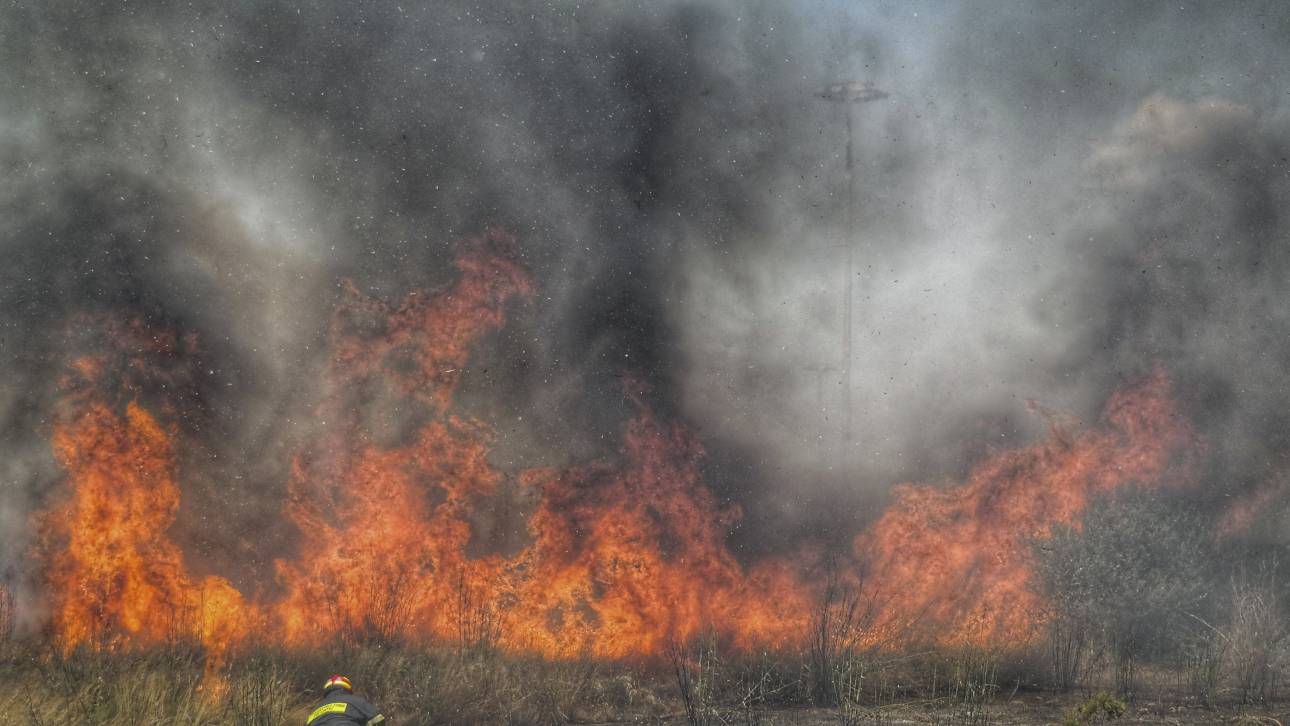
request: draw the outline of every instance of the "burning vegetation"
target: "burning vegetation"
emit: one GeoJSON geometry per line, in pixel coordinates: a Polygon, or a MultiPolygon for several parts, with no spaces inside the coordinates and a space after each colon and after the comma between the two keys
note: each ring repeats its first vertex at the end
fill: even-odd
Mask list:
{"type": "MultiPolygon", "coordinates": [[[[1272,700],[1290,648],[1275,552],[1250,547],[1259,499],[1236,498],[1208,523],[1186,507],[1187,497],[1204,497],[1196,467],[1206,446],[1181,411],[1168,372],[1159,364],[1115,391],[1089,425],[1050,415],[1047,436],[1029,446],[996,449],[972,466],[962,481],[896,486],[883,512],[841,548],[806,542],[785,553],[738,557],[731,536],[745,515],[704,482],[704,446],[692,429],[655,411],[648,386],[626,376],[620,392],[631,414],[621,425],[616,454],[560,466],[509,469],[496,464],[496,430],[456,401],[475,350],[540,297],[507,232],[492,229],[460,246],[451,283],[387,301],[342,280],[327,331],[328,353],[313,394],[311,432],[292,453],[278,508],[290,535],[258,578],[233,570],[202,573],[175,535],[183,499],[187,416],[203,402],[194,385],[198,336],[138,317],[78,316],[64,326],[71,356],[63,364],[49,442],[63,479],[33,520],[38,537],[30,552],[46,615],[28,636],[53,647],[21,671],[45,688],[61,683],[66,705],[39,718],[89,718],[128,712],[139,696],[86,689],[85,673],[113,673],[125,680],[176,679],[147,707],[165,715],[282,724],[304,707],[297,690],[341,659],[360,671],[393,714],[439,722],[556,722],[630,713],[658,718],[681,710],[692,725],[808,704],[836,710],[851,724],[916,695],[977,724],[1005,683],[1067,691],[1093,680],[1132,700],[1153,668],[1187,677],[1187,698],[1209,708],[1234,692],[1242,703],[1272,700]],[[524,537],[505,547],[480,537],[481,523],[504,507],[520,508],[524,537]],[[397,437],[376,429],[388,408],[410,423],[397,437]],[[1235,568],[1223,578],[1207,570],[1216,547],[1235,568]]],[[[1070,714],[1123,712],[1122,702],[1105,695],[1070,707],[1070,714]]],[[[0,590],[0,625],[12,634],[22,603],[0,590]]]]}
{"type": "Polygon", "coordinates": [[[802,553],[741,562],[726,543],[742,512],[717,500],[701,479],[702,444],[682,424],[661,419],[635,385],[627,385],[637,413],[624,427],[618,457],[560,469],[502,471],[491,462],[489,424],[454,412],[453,393],[479,337],[505,325],[507,306],[532,302],[531,280],[508,252],[515,240],[494,229],[458,257],[456,284],[387,304],[345,284],[330,325],[331,353],[316,406],[318,437],[295,454],[282,512],[298,536],[295,551],[275,561],[276,578],[246,595],[220,576],[195,577],[169,532],[183,492],[174,451],[185,444],[167,420],[181,413],[156,383],[173,380],[175,347],[201,343],[136,321],[112,327],[104,339],[118,350],[69,360],[52,444],[67,481],[42,516],[38,555],[51,606],[48,630],[65,653],[79,645],[122,651],[189,640],[200,644],[214,664],[250,643],[305,648],[319,640],[481,646],[551,658],[659,658],[671,647],[709,634],[736,651],[805,649],[821,603],[840,590],[868,598],[872,611],[850,645],[892,648],[927,638],[946,645],[1024,645],[1042,636],[1046,603],[1031,585],[1032,543],[1056,526],[1075,526],[1089,500],[1132,484],[1144,489],[1185,483],[1184,460],[1197,443],[1174,404],[1167,375],[1159,368],[1113,395],[1097,425],[1071,429],[1055,424],[1047,440],[1026,448],[1000,451],[973,468],[966,481],[939,486],[907,485],[895,489],[889,509],[840,556],[802,553]],[[472,547],[472,521],[508,476],[532,499],[525,544],[513,552],[480,552],[472,547]],[[391,446],[377,443],[358,415],[358,401],[379,389],[426,412],[414,434],[391,446]]]}

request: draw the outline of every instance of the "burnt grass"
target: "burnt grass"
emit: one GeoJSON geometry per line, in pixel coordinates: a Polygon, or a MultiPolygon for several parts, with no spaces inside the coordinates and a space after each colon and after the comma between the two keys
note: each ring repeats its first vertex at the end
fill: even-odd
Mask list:
{"type": "Polygon", "coordinates": [[[222,666],[208,674],[202,650],[181,644],[130,651],[79,648],[65,654],[38,642],[15,640],[0,643],[0,709],[6,724],[103,724],[140,726],[154,724],[240,724],[262,726],[304,723],[321,683],[333,672],[351,676],[359,693],[378,705],[392,724],[689,724],[693,726],[744,724],[1067,724],[1101,723],[1116,715],[1087,704],[1123,703],[1117,723],[1179,723],[1290,724],[1290,702],[1268,689],[1254,699],[1223,674],[1201,686],[1186,665],[1143,665],[1137,672],[1134,693],[1119,700],[1112,695],[1115,673],[1094,663],[1074,688],[1061,693],[1046,682],[1041,653],[1024,651],[993,651],[976,648],[872,652],[836,659],[826,686],[809,652],[724,653],[703,641],[672,647],[664,657],[634,661],[554,660],[506,654],[492,649],[402,647],[376,643],[287,652],[266,648],[230,655],[222,666]]]}

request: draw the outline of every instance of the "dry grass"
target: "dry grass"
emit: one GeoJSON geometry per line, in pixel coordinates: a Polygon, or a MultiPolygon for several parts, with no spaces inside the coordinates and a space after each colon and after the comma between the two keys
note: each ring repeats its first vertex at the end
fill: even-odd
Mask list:
{"type": "Polygon", "coordinates": [[[380,706],[394,724],[472,724],[495,723],[550,724],[604,720],[625,713],[648,719],[666,715],[672,704],[659,697],[663,682],[652,684],[625,669],[584,662],[555,662],[483,652],[461,653],[453,649],[418,650],[375,647],[349,649],[342,659],[322,653],[276,653],[269,650],[234,658],[214,679],[204,675],[201,651],[180,647],[125,653],[102,653],[81,649],[65,655],[41,651],[13,642],[0,645],[0,709],[9,724],[102,724],[110,726],[146,726],[166,724],[268,726],[302,723],[326,676],[337,671],[352,676],[360,693],[380,706]]]}
{"type": "MultiPolygon", "coordinates": [[[[64,656],[28,643],[0,640],[0,710],[7,725],[102,724],[113,726],[146,726],[165,724],[272,726],[302,724],[324,678],[335,671],[351,675],[361,693],[380,706],[393,724],[542,724],[619,722],[723,725],[799,723],[859,725],[889,723],[970,724],[1046,723],[1058,720],[1092,691],[1062,696],[1040,687],[1035,676],[1046,672],[1044,651],[922,648],[906,653],[858,652],[863,663],[847,671],[856,677],[839,684],[840,706],[814,708],[815,677],[811,652],[739,652],[726,648],[710,634],[676,646],[670,663],[553,661],[448,645],[432,649],[337,644],[336,652],[278,652],[266,649],[233,657],[216,680],[203,676],[204,659],[200,649],[177,646],[123,654],[78,650],[64,656]]],[[[1226,689],[1222,703],[1204,705],[1186,697],[1186,672],[1161,665],[1144,672],[1143,685],[1155,694],[1123,719],[1132,723],[1136,714],[1185,723],[1214,721],[1223,712],[1244,715],[1241,688],[1226,689]],[[1200,716],[1174,720],[1178,707],[1188,708],[1200,716]]],[[[1080,689],[1102,689],[1114,684],[1111,664],[1092,670],[1080,689]]],[[[1229,672],[1223,677],[1235,686],[1246,679],[1245,672],[1229,672]]],[[[1275,703],[1260,709],[1275,713],[1275,703]]]]}

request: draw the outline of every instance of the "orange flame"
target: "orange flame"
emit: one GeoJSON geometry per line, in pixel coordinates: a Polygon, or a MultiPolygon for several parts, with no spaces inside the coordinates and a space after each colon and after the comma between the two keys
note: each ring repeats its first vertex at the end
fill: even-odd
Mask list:
{"type": "Polygon", "coordinates": [[[156,644],[196,639],[217,659],[229,643],[246,632],[241,595],[224,579],[211,576],[196,584],[186,575],[181,553],[166,535],[179,504],[170,435],[148,412],[131,402],[120,416],[101,402],[90,401],[55,427],[53,442],[56,457],[68,474],[70,497],[42,518],[47,544],[62,543],[51,556],[46,574],[53,596],[52,629],[65,650],[82,643],[111,647],[126,640],[130,644],[156,644]]]}
{"type": "Polygon", "coordinates": [[[321,632],[422,638],[448,635],[455,584],[467,577],[492,583],[500,574],[500,561],[494,557],[468,561],[464,554],[471,535],[470,518],[475,500],[492,493],[500,477],[487,461],[489,434],[481,423],[445,415],[472,341],[504,323],[504,305],[511,296],[532,294],[526,273],[497,249],[513,242],[505,233],[493,230],[456,263],[461,275],[455,287],[433,297],[414,293],[395,308],[365,297],[348,283],[331,325],[334,352],[328,372],[329,393],[319,410],[332,429],[313,453],[296,458],[289,484],[288,516],[302,531],[298,561],[278,560],[277,571],[286,596],[273,608],[288,643],[299,644],[321,632]],[[351,395],[372,381],[391,384],[438,415],[407,445],[384,450],[360,426],[351,395]]]}
{"type": "MultiPolygon", "coordinates": [[[[476,340],[504,324],[507,301],[532,296],[530,279],[505,251],[511,238],[493,230],[457,261],[459,281],[437,294],[413,294],[394,306],[368,298],[347,282],[330,328],[333,349],[317,411],[320,434],[292,463],[284,514],[299,530],[298,551],[275,562],[279,595],[251,604],[222,577],[195,582],[167,533],[179,504],[172,433],[135,399],[118,411],[93,390],[70,394],[52,443],[68,479],[69,495],[41,518],[46,578],[53,600],[52,631],[64,645],[158,644],[182,634],[205,644],[216,661],[251,634],[294,647],[350,636],[429,642],[482,643],[553,656],[619,657],[662,653],[667,642],[712,628],[736,647],[801,646],[822,587],[804,557],[740,564],[725,542],[742,511],[718,502],[699,474],[704,450],[681,425],[661,421],[641,399],[616,458],[571,468],[521,471],[513,476],[532,502],[527,543],[513,554],[477,553],[472,539],[477,512],[508,478],[489,461],[493,433],[484,423],[451,413],[456,384],[476,340]],[[382,446],[365,426],[361,406],[374,388],[392,392],[416,410],[422,425],[396,446],[382,446]]],[[[1028,539],[1078,515],[1092,494],[1132,483],[1165,481],[1171,457],[1193,442],[1188,428],[1174,409],[1166,377],[1160,371],[1111,397],[1100,427],[1072,434],[1055,428],[1048,442],[998,454],[977,466],[965,483],[943,488],[898,486],[889,510],[853,543],[855,570],[842,576],[857,584],[861,566],[884,604],[875,630],[894,633],[917,621],[946,641],[1028,638],[1037,599],[1028,589],[1028,539]]],[[[125,326],[127,337],[158,343],[134,345],[125,366],[136,375],[153,356],[174,354],[180,339],[125,326]]],[[[113,365],[104,357],[73,361],[67,378],[101,379],[113,365]]]]}
{"type": "MultiPolygon", "coordinates": [[[[769,635],[784,641],[794,600],[788,569],[768,564],[746,574],[723,545],[728,526],[740,516],[737,509],[719,509],[698,478],[698,443],[678,426],[665,432],[647,411],[628,426],[622,471],[603,463],[568,472],[530,471],[520,477],[540,498],[529,524],[532,543],[514,557],[467,557],[474,503],[493,494],[503,476],[487,462],[492,435],[482,423],[446,414],[458,372],[466,363],[468,344],[480,334],[503,323],[502,307],[509,296],[529,293],[528,281],[511,262],[485,251],[459,261],[463,276],[454,288],[436,296],[419,296],[391,309],[350,289],[332,327],[337,352],[331,366],[332,406],[349,399],[347,390],[379,378],[431,406],[440,416],[425,425],[410,445],[378,448],[351,417],[337,429],[345,433],[322,457],[297,459],[291,480],[288,514],[303,532],[299,560],[278,562],[279,579],[287,595],[274,609],[288,643],[301,643],[320,632],[374,634],[380,637],[469,639],[486,622],[497,628],[494,638],[509,647],[555,655],[590,653],[607,657],[659,651],[664,638],[688,636],[709,624],[722,624],[740,638],[769,635]]],[[[328,419],[346,420],[339,411],[328,419]]]]}
{"type": "Polygon", "coordinates": [[[1290,475],[1280,472],[1258,486],[1232,499],[1221,515],[1217,523],[1215,535],[1219,541],[1240,537],[1248,534],[1261,521],[1265,521],[1269,513],[1278,511],[1274,504],[1282,500],[1290,486],[1290,475]]]}
{"type": "Polygon", "coordinates": [[[1167,377],[1158,369],[1143,381],[1113,394],[1104,410],[1101,427],[1073,434],[1055,428],[1047,441],[1031,447],[997,454],[975,467],[964,484],[942,488],[904,484],[893,491],[893,502],[877,523],[854,540],[855,555],[871,564],[876,586],[886,598],[885,627],[905,627],[915,620],[947,641],[1024,643],[1032,636],[1040,603],[1027,586],[1031,571],[1028,560],[1030,539],[1046,534],[1055,523],[1072,523],[1094,493],[1110,491],[1129,483],[1156,484],[1164,477],[1171,458],[1193,443],[1190,427],[1175,410],[1167,377]]]}
{"type": "Polygon", "coordinates": [[[541,489],[541,501],[528,526],[535,542],[520,558],[527,576],[517,595],[516,642],[546,653],[570,654],[583,651],[602,656],[661,653],[668,638],[685,639],[705,628],[716,628],[740,645],[788,643],[802,634],[810,602],[784,562],[768,561],[745,572],[724,544],[730,528],[742,515],[736,507],[720,508],[700,480],[698,464],[702,451],[694,437],[679,426],[662,427],[647,410],[627,426],[621,469],[600,465],[563,473],[533,473],[532,482],[541,489]]]}

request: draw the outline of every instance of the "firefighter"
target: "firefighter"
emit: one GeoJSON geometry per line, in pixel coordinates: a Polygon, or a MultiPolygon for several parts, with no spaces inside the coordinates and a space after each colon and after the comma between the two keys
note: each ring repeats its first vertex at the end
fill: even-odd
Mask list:
{"type": "Polygon", "coordinates": [[[352,685],[349,679],[340,675],[334,675],[325,682],[323,700],[317,708],[312,711],[306,722],[306,726],[373,726],[386,723],[384,717],[369,703],[363,699],[354,695],[352,685]]]}

